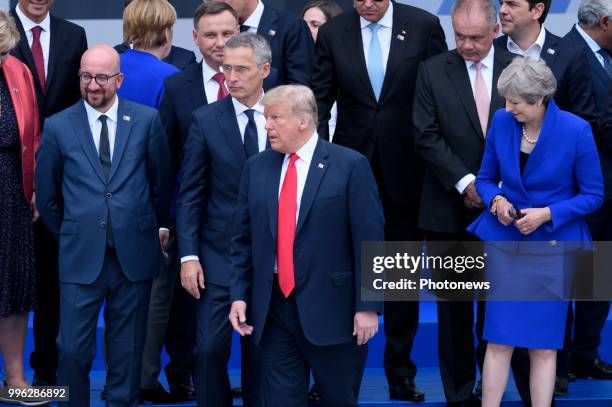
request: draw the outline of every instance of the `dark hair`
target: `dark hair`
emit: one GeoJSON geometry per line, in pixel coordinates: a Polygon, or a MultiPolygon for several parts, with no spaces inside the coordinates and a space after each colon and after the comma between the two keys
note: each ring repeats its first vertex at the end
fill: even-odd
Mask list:
{"type": "Polygon", "coordinates": [[[228,12],[236,19],[236,23],[238,26],[238,15],[236,11],[230,6],[224,2],[209,1],[201,4],[195,9],[193,20],[194,28],[198,29],[197,28],[200,19],[205,16],[210,15],[216,15],[220,14],[224,12],[228,12]]]}
{"type": "Polygon", "coordinates": [[[332,18],[342,13],[343,11],[341,7],[337,3],[333,1],[323,0],[315,0],[307,4],[302,11],[301,16],[303,17],[307,10],[313,8],[317,8],[321,10],[325,16],[326,20],[328,21],[332,18]]]}
{"type": "Polygon", "coordinates": [[[538,21],[539,21],[540,25],[543,25],[549,11],[552,0],[527,0],[527,1],[529,5],[529,10],[531,10],[539,3],[543,3],[545,8],[541,16],[538,21]]]}

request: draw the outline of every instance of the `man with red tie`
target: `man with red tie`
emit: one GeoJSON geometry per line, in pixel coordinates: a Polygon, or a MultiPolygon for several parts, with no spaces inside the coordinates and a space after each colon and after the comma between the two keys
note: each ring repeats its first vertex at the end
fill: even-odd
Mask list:
{"type": "Polygon", "coordinates": [[[232,270],[230,289],[231,308],[229,317],[233,327],[241,336],[250,335],[258,350],[258,371],[266,371],[259,379],[259,402],[267,406],[307,405],[310,370],[318,383],[322,404],[332,406],[357,406],[359,390],[367,353],[366,343],[378,330],[378,317],[383,307],[381,302],[365,301],[361,298],[361,242],[384,240],[383,222],[376,183],[366,158],[353,150],[320,140],[317,133],[317,106],[312,90],[300,85],[285,85],[267,92],[264,100],[266,123],[271,148],[246,162],[242,175],[230,255],[232,270]]]}

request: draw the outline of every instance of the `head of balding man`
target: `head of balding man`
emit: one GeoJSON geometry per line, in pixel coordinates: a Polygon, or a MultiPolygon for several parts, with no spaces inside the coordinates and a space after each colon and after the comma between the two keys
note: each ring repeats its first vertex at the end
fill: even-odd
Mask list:
{"type": "Polygon", "coordinates": [[[118,54],[112,47],[105,45],[100,45],[91,48],[84,53],[81,59],[81,64],[79,72],[81,94],[84,100],[91,106],[97,110],[104,113],[108,110],[115,100],[117,89],[120,87],[123,80],[123,75],[120,71],[120,59],[118,54]]]}

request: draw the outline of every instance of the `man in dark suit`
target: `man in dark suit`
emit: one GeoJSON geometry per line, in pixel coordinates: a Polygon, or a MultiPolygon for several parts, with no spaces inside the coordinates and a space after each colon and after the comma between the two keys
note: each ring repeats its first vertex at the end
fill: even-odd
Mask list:
{"type": "Polygon", "coordinates": [[[145,337],[148,304],[152,280],[158,272],[162,254],[159,228],[167,221],[171,181],[169,152],[159,117],[155,110],[117,98],[116,91],[123,79],[119,65],[119,55],[109,46],[98,46],[86,51],[81,62],[80,77],[83,100],[46,120],[42,143],[37,155],[37,205],[46,224],[59,241],[60,309],[59,357],[58,382],[71,389],[69,405],[80,406],[90,405],[89,373],[95,354],[95,339],[99,311],[105,302],[107,374],[107,406],[136,406],[138,402],[142,349],[145,337]]]}
{"type": "MultiPolygon", "coordinates": [[[[475,189],[474,181],[482,159],[487,128],[495,111],[504,107],[504,99],[498,94],[496,84],[501,72],[512,60],[512,54],[502,49],[494,49],[493,42],[499,30],[495,5],[489,0],[457,0],[452,11],[452,20],[457,49],[431,58],[422,64],[418,75],[415,94],[414,117],[416,150],[427,164],[421,199],[419,223],[428,241],[457,241],[474,240],[465,229],[482,211],[485,206],[475,189]]],[[[474,350],[474,307],[472,301],[452,301],[442,300],[437,302],[438,324],[438,345],[441,376],[447,403],[453,406],[480,405],[480,400],[472,393],[476,380],[476,359],[482,370],[485,346],[479,334],[478,353],[474,350]]],[[[443,255],[468,255],[461,245],[434,253],[437,248],[433,245],[429,254],[443,255]]],[[[482,332],[484,304],[478,303],[478,332],[482,332]]]]}
{"type": "MultiPolygon", "coordinates": [[[[500,0],[499,16],[504,35],[496,39],[495,45],[518,55],[543,59],[552,71],[557,81],[557,90],[553,99],[560,109],[574,113],[590,123],[593,129],[597,130],[597,117],[591,77],[587,57],[587,50],[582,46],[560,37],[556,36],[544,28],[543,24],[550,9],[551,0],[500,0]]],[[[512,368],[521,398],[526,404],[530,405],[529,380],[529,361],[526,349],[517,348],[512,357],[512,368]]],[[[562,358],[557,358],[557,368],[560,375],[555,386],[555,395],[566,395],[568,386],[567,371],[567,361],[562,358]]]]}
{"type": "Polygon", "coordinates": [[[227,40],[223,54],[223,69],[231,96],[195,110],[184,150],[180,191],[177,201],[177,225],[182,285],[197,301],[197,321],[195,373],[196,394],[199,406],[232,406],[232,398],[227,368],[231,347],[231,327],[227,319],[230,307],[229,286],[230,271],[229,250],[232,236],[231,227],[235,212],[241,173],[247,159],[265,149],[267,141],[261,99],[263,95],[263,82],[270,72],[271,50],[265,39],[255,34],[242,33],[227,40]]]}
{"type": "Polygon", "coordinates": [[[234,329],[241,335],[250,335],[258,347],[262,373],[260,392],[262,405],[283,406],[307,405],[310,368],[316,378],[323,406],[356,406],[367,350],[366,343],[377,331],[382,302],[366,301],[361,297],[361,243],[383,240],[383,223],[375,180],[365,157],[349,149],[331,144],[318,138],[316,101],[310,88],[298,85],[288,85],[272,89],[264,98],[266,127],[272,149],[246,162],[241,181],[231,251],[232,274],[230,287],[231,309],[229,316],[234,329]]]}
{"type": "MultiPolygon", "coordinates": [[[[46,118],[72,105],[80,98],[78,78],[78,72],[80,59],[87,46],[86,34],[83,28],[49,13],[53,0],[41,1],[21,0],[9,13],[14,17],[20,36],[20,41],[11,53],[28,66],[33,75],[37,96],[41,122],[46,118]]],[[[33,385],[55,385],[58,356],[56,341],[59,324],[59,289],[57,265],[58,261],[58,247],[52,235],[41,220],[34,223],[35,250],[37,273],[37,304],[34,314],[34,350],[31,355],[30,363],[34,371],[33,385]]]]}
{"type": "MultiPolygon", "coordinates": [[[[333,142],[356,150],[368,157],[376,178],[384,207],[386,240],[413,241],[422,240],[423,236],[417,225],[420,196],[424,165],[414,149],[413,126],[411,114],[418,66],[424,60],[447,50],[443,31],[437,18],[423,10],[389,1],[360,0],[355,2],[355,9],[344,13],[319,29],[312,87],[316,97],[319,111],[319,135],[328,140],[328,122],[333,103],[337,100],[338,116],[333,142]]],[[[385,307],[384,329],[387,340],[385,351],[385,369],[391,398],[423,402],[425,395],[414,386],[416,367],[410,357],[413,341],[418,325],[418,302],[389,302],[385,307]]]]}
{"type": "Polygon", "coordinates": [[[225,2],[238,12],[241,32],[247,31],[251,33],[257,33],[268,41],[272,50],[272,66],[278,70],[278,83],[283,84],[293,83],[298,84],[310,85],[313,60],[314,44],[312,37],[306,23],[294,15],[265,5],[261,0],[215,0],[225,2]]]}
{"type": "MultiPolygon", "coordinates": [[[[612,2],[605,0],[582,0],[578,12],[578,23],[566,34],[565,38],[585,48],[589,64],[595,100],[595,107],[598,118],[602,115],[606,101],[608,84],[612,75],[612,28],[609,27],[612,22],[612,2]]],[[[612,379],[612,365],[601,359],[598,349],[601,342],[601,332],[607,319],[610,308],[610,302],[579,301],[575,303],[575,314],[573,336],[569,349],[564,349],[560,357],[566,361],[570,352],[571,370],[579,377],[591,377],[599,379],[612,379]]],[[[598,150],[604,176],[606,199],[603,206],[588,219],[593,240],[604,241],[612,240],[612,160],[612,155],[610,150],[599,141],[598,150]]],[[[566,334],[572,336],[571,330],[566,334]]]]}

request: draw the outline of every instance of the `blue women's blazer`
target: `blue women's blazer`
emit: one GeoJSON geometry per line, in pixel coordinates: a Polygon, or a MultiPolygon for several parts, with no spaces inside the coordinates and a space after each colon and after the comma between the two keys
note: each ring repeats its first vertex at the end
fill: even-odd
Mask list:
{"type": "Polygon", "coordinates": [[[476,189],[488,207],[496,195],[502,194],[519,209],[549,207],[552,219],[527,236],[522,235],[514,225],[503,226],[491,212],[486,210],[468,227],[469,231],[484,240],[513,241],[527,240],[540,241],[562,240],[569,241],[588,241],[591,237],[584,217],[596,210],[603,203],[604,191],[602,173],[593,136],[589,124],[582,119],[568,112],[561,111],[551,99],[548,105],[538,142],[530,155],[522,176],[520,170],[520,144],[522,133],[522,124],[516,121],[512,114],[500,109],[495,113],[491,127],[486,139],[485,153],[476,181],[476,189]]]}

